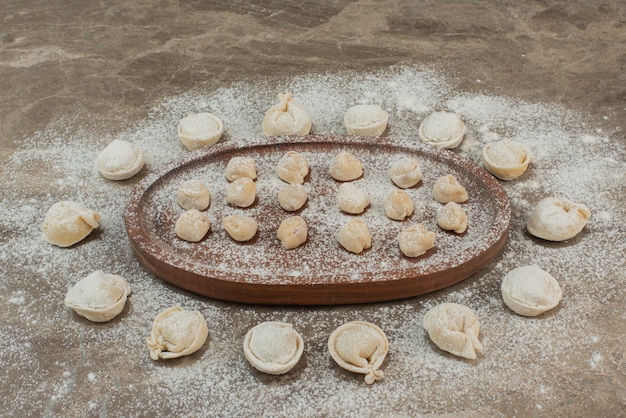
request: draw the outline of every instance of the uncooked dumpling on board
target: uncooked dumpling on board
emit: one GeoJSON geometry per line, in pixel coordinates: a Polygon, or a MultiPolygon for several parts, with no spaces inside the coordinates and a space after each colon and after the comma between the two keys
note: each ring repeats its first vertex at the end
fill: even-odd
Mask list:
{"type": "Polygon", "coordinates": [[[277,232],[277,237],[281,242],[284,248],[289,250],[300,246],[307,240],[308,232],[308,227],[304,219],[298,215],[282,220],[277,232]]]}
{"type": "Polygon", "coordinates": [[[308,195],[306,189],[303,185],[299,184],[290,184],[283,187],[279,190],[277,195],[279,204],[284,210],[292,212],[292,211],[296,211],[302,208],[308,199],[308,195]]]}
{"type": "Polygon", "coordinates": [[[86,238],[93,230],[99,226],[100,214],[87,208],[79,203],[71,201],[63,201],[53,204],[46,213],[42,226],[42,230],[45,238],[49,243],[62,247],[68,247],[86,238]]]}
{"type": "Polygon", "coordinates": [[[370,248],[372,244],[371,234],[365,222],[359,219],[353,219],[343,226],[338,235],[338,241],[343,248],[352,253],[359,254],[364,250],[370,248]]]}
{"type": "Polygon", "coordinates": [[[251,239],[256,235],[258,229],[258,225],[255,219],[249,216],[239,215],[230,215],[223,218],[222,224],[227,233],[236,241],[241,242],[249,241],[251,239]]]}
{"type": "Polygon", "coordinates": [[[375,325],[364,321],[354,321],[343,324],[333,331],[328,340],[328,348],[331,356],[339,366],[349,371],[356,373],[365,374],[365,383],[371,384],[384,378],[384,374],[379,368],[387,355],[389,348],[389,344],[385,335],[381,329],[375,325]]]}
{"type": "Polygon", "coordinates": [[[535,265],[527,265],[515,269],[506,274],[501,284],[501,291],[504,303],[512,310],[520,315],[527,316],[536,316],[540,314],[556,307],[562,298],[562,292],[558,283],[552,275],[535,265]]]}
{"type": "Polygon", "coordinates": [[[254,180],[257,178],[256,167],[256,163],[254,158],[237,156],[238,157],[232,157],[227,164],[225,172],[226,177],[228,181],[235,181],[241,178],[248,178],[254,180]]]}
{"type": "Polygon", "coordinates": [[[251,206],[256,199],[256,185],[254,181],[247,177],[242,177],[229,184],[226,190],[226,199],[228,203],[234,206],[244,208],[251,206]]]}
{"type": "Polygon", "coordinates": [[[268,321],[259,324],[250,329],[245,336],[243,346],[244,355],[251,365],[258,370],[267,374],[278,375],[286,373],[294,367],[302,356],[304,349],[304,342],[300,334],[294,329],[292,324],[279,322],[268,321]]]}
{"type": "Polygon", "coordinates": [[[279,102],[270,108],[264,115],[262,127],[263,133],[267,136],[294,135],[306,135],[310,132],[312,125],[309,114],[293,99],[289,92],[284,94],[278,94],[279,102]]]}
{"type": "Polygon", "coordinates": [[[136,145],[130,142],[121,140],[114,140],[102,151],[98,155],[96,161],[96,166],[101,175],[110,180],[123,180],[131,178],[143,168],[144,164],[144,157],[140,148],[136,145]]]}
{"type": "Polygon", "coordinates": [[[564,198],[548,197],[540,201],[531,213],[527,222],[527,228],[530,234],[543,239],[551,241],[564,241],[572,238],[582,231],[582,230],[591,216],[591,212],[585,205],[576,203],[564,198]]]}
{"type": "Polygon", "coordinates": [[[416,159],[408,157],[404,157],[393,162],[390,169],[390,177],[394,184],[399,187],[404,189],[412,187],[419,183],[422,178],[422,173],[418,162],[416,159]]]}
{"type": "Polygon", "coordinates": [[[465,125],[457,113],[439,111],[432,113],[424,119],[420,125],[418,132],[418,136],[424,143],[434,145],[440,148],[449,149],[457,147],[463,139],[466,130],[465,125]]]}
{"type": "Polygon", "coordinates": [[[466,211],[464,210],[462,206],[455,202],[449,202],[440,208],[437,213],[437,222],[440,228],[447,230],[451,230],[459,234],[463,233],[467,230],[468,224],[468,219],[466,211]]]}
{"type": "Polygon", "coordinates": [[[295,151],[288,151],[279,161],[276,167],[276,173],[280,179],[290,184],[303,184],[305,178],[309,172],[309,166],[307,158],[302,154],[295,151]]]}
{"type": "Polygon", "coordinates": [[[177,202],[182,208],[187,210],[192,209],[203,211],[209,207],[211,199],[211,195],[207,186],[200,179],[191,179],[184,182],[177,192],[177,202]]]}
{"type": "Polygon", "coordinates": [[[349,108],[346,112],[344,118],[344,123],[346,130],[349,135],[376,136],[380,136],[387,127],[388,115],[379,105],[356,105],[349,108]]]}
{"type": "Polygon", "coordinates": [[[434,247],[436,235],[435,233],[427,230],[423,225],[418,223],[413,225],[399,233],[398,237],[398,241],[401,252],[408,257],[417,257],[423,255],[430,249],[434,247]]]}
{"type": "Polygon", "coordinates": [[[337,195],[337,202],[340,209],[345,212],[351,214],[361,214],[370,204],[370,198],[369,193],[365,190],[352,183],[342,183],[339,187],[337,195]]]}
{"type": "Polygon", "coordinates": [[[454,355],[470,359],[477,359],[477,353],[483,353],[483,347],[479,340],[480,325],[476,313],[466,306],[455,303],[442,303],[429,310],[425,315],[423,319],[423,326],[428,333],[431,340],[441,349],[454,355]]]}
{"type": "Polygon", "coordinates": [[[69,289],[66,295],[64,302],[67,307],[71,308],[78,314],[93,322],[105,322],[110,320],[117,316],[124,308],[128,296],[132,291],[126,279],[121,276],[112,274],[108,274],[100,270],[97,270],[82,279],[69,289]]]}
{"type": "Polygon", "coordinates": [[[506,180],[512,180],[522,175],[527,169],[529,164],[532,160],[532,154],[530,149],[515,142],[505,138],[504,140],[492,142],[486,145],[483,149],[482,157],[483,163],[486,169],[499,179],[506,180]]]}
{"type": "Polygon", "coordinates": [[[354,155],[347,151],[342,151],[334,156],[329,167],[329,173],[333,179],[340,181],[351,181],[363,176],[363,168],[362,164],[354,155]]]}
{"type": "Polygon", "coordinates": [[[211,227],[210,221],[207,215],[195,209],[190,209],[182,214],[175,223],[175,234],[181,239],[190,242],[199,242],[207,234],[211,227]]]}
{"type": "Polygon", "coordinates": [[[452,175],[448,174],[439,178],[436,182],[433,188],[433,197],[439,202],[444,204],[450,202],[462,203],[468,200],[468,194],[464,186],[452,175]]]}
{"type": "Polygon", "coordinates": [[[223,132],[223,124],[220,118],[212,114],[205,112],[191,114],[180,120],[178,127],[178,133],[179,139],[188,150],[195,150],[210,145],[212,145],[219,141],[223,132]]]}
{"type": "Polygon", "coordinates": [[[150,356],[153,360],[178,358],[196,352],[205,342],[208,336],[208,329],[206,321],[200,312],[196,311],[188,311],[177,306],[173,306],[160,313],[155,319],[150,336],[146,340],[147,345],[150,350],[150,356]]]}
{"type": "Polygon", "coordinates": [[[414,211],[414,206],[413,202],[408,194],[405,190],[394,190],[389,193],[385,201],[384,209],[388,218],[401,221],[412,215],[414,211]]]}

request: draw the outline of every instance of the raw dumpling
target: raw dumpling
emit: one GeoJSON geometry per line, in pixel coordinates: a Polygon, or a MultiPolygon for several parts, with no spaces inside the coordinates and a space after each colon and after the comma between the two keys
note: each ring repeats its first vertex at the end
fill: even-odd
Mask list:
{"type": "Polygon", "coordinates": [[[449,174],[439,178],[436,182],[433,188],[433,197],[439,202],[444,204],[450,202],[462,203],[468,200],[468,194],[464,186],[459,183],[454,176],[449,174]]]}
{"type": "Polygon", "coordinates": [[[279,178],[284,181],[291,184],[303,184],[305,178],[309,172],[309,167],[308,162],[305,156],[295,151],[289,151],[280,159],[276,167],[276,172],[279,178]]]}
{"type": "Polygon", "coordinates": [[[422,177],[422,173],[417,160],[409,157],[407,157],[394,161],[391,166],[390,175],[391,179],[396,186],[406,189],[414,186],[419,183],[422,177]]]}
{"type": "Polygon", "coordinates": [[[194,353],[204,344],[208,336],[208,329],[206,321],[199,311],[187,311],[177,306],[173,306],[160,313],[155,319],[153,325],[150,337],[146,338],[147,345],[150,350],[150,357],[154,360],[176,358],[194,353]]]}
{"type": "Polygon", "coordinates": [[[406,191],[402,190],[393,190],[386,198],[384,207],[387,217],[394,220],[403,220],[413,214],[414,210],[414,204],[406,191]]]}
{"type": "Polygon", "coordinates": [[[68,247],[84,239],[91,233],[93,229],[98,228],[100,219],[100,214],[87,208],[79,203],[71,201],[62,201],[52,205],[47,212],[42,225],[42,229],[45,239],[50,243],[62,247],[68,247]]]}
{"type": "Polygon", "coordinates": [[[457,147],[463,139],[465,132],[465,125],[459,116],[455,113],[439,111],[441,112],[434,112],[424,119],[420,125],[418,132],[418,136],[424,143],[434,145],[441,148],[450,149],[457,147]]]}
{"type": "Polygon", "coordinates": [[[71,308],[78,314],[93,322],[105,322],[110,320],[117,316],[124,308],[128,295],[132,292],[126,279],[118,275],[103,273],[105,272],[99,270],[90,274],[78,282],[68,290],[64,302],[67,307],[71,308]]]}
{"type": "Polygon", "coordinates": [[[482,157],[485,168],[495,176],[500,179],[505,180],[511,180],[520,176],[527,170],[528,166],[532,159],[532,155],[530,149],[508,139],[493,142],[486,145],[483,149],[482,157]]]}
{"type": "Polygon", "coordinates": [[[244,355],[253,367],[260,371],[268,374],[277,375],[284,374],[293,368],[299,360],[304,350],[304,343],[300,334],[294,330],[293,325],[286,323],[269,321],[257,325],[249,330],[245,337],[243,345],[244,355]]]}
{"type": "Polygon", "coordinates": [[[355,105],[348,109],[344,117],[344,123],[346,130],[349,135],[380,136],[386,128],[388,119],[388,114],[379,105],[355,105]]]}
{"type": "Polygon", "coordinates": [[[188,115],[188,116],[180,120],[178,127],[178,135],[180,140],[188,150],[195,150],[210,145],[212,145],[219,141],[223,132],[223,123],[218,117],[209,113],[203,112],[188,115]]]}
{"type": "Polygon", "coordinates": [[[204,214],[196,209],[190,209],[182,214],[175,223],[175,233],[179,238],[189,242],[198,242],[207,234],[210,229],[211,225],[209,218],[204,214]]]}
{"type": "Polygon", "coordinates": [[[298,216],[293,216],[282,221],[277,232],[277,237],[281,242],[285,249],[293,249],[301,245],[306,241],[308,233],[308,226],[302,217],[298,216]]]}
{"type": "Polygon", "coordinates": [[[352,214],[359,214],[363,212],[366,207],[370,205],[370,198],[368,192],[351,183],[344,183],[339,186],[337,197],[337,202],[340,209],[345,212],[352,214]]]}
{"type": "Polygon", "coordinates": [[[110,180],[123,180],[131,178],[143,168],[144,164],[144,157],[140,148],[136,145],[130,142],[121,140],[114,140],[97,156],[96,163],[97,168],[101,175],[110,180]]]}
{"type": "Polygon", "coordinates": [[[271,107],[265,114],[262,127],[263,133],[267,136],[294,135],[306,135],[310,132],[312,124],[309,114],[293,99],[289,92],[284,94],[278,94],[279,103],[271,107]]]}
{"type": "Polygon", "coordinates": [[[440,227],[445,230],[452,230],[460,235],[467,230],[468,223],[467,215],[463,207],[455,202],[449,202],[439,209],[437,215],[437,222],[440,227]]]}
{"type": "Polygon", "coordinates": [[[251,206],[254,202],[256,198],[256,185],[254,181],[247,177],[242,177],[229,184],[226,190],[226,201],[232,205],[243,208],[251,206]]]}
{"type": "Polygon", "coordinates": [[[361,219],[353,219],[346,224],[339,232],[338,237],[338,241],[342,247],[343,247],[348,251],[353,253],[360,254],[362,251],[371,247],[371,235],[367,226],[361,219]]]}
{"type": "Polygon", "coordinates": [[[517,313],[524,316],[536,316],[557,306],[562,298],[562,293],[558,282],[547,272],[534,265],[527,265],[515,269],[506,274],[501,285],[501,290],[504,303],[512,310],[517,313]]]}
{"type": "Polygon", "coordinates": [[[570,239],[577,235],[583,229],[591,215],[590,210],[584,205],[575,203],[565,198],[547,197],[540,201],[532,212],[527,222],[527,228],[530,234],[543,239],[551,241],[562,241],[570,239]]]}
{"type": "Polygon", "coordinates": [[[256,220],[249,216],[237,215],[230,215],[223,218],[222,224],[224,228],[233,240],[240,242],[248,241],[256,235],[258,228],[256,220]]]}
{"type": "Polygon", "coordinates": [[[436,235],[434,232],[429,231],[420,224],[415,224],[410,227],[400,232],[398,236],[399,247],[403,254],[408,257],[417,257],[423,255],[434,246],[436,235]]]}
{"type": "Polygon", "coordinates": [[[307,201],[308,197],[306,189],[303,185],[299,184],[289,184],[280,189],[278,193],[278,200],[280,205],[284,210],[289,211],[296,211],[300,209],[307,201]]]}
{"type": "Polygon", "coordinates": [[[365,374],[365,383],[371,384],[384,378],[384,373],[378,370],[387,355],[389,348],[389,344],[385,335],[381,329],[375,325],[364,321],[354,321],[343,324],[332,332],[328,341],[328,348],[331,356],[339,366],[349,371],[356,373],[365,374]]]}
{"type": "Polygon", "coordinates": [[[177,193],[177,202],[182,208],[187,210],[191,209],[204,210],[208,208],[210,204],[211,196],[210,192],[206,185],[200,180],[196,179],[192,179],[186,181],[179,189],[177,193]]]}
{"type": "Polygon", "coordinates": [[[478,318],[474,311],[463,305],[452,303],[443,303],[431,309],[425,315],[423,321],[423,326],[428,333],[431,340],[441,349],[454,355],[470,359],[477,359],[476,352],[483,353],[483,348],[478,338],[480,329],[478,318]]]}
{"type": "Polygon", "coordinates": [[[332,159],[329,169],[329,173],[333,179],[340,181],[351,181],[363,176],[363,167],[360,161],[352,154],[346,151],[342,151],[332,159]]]}
{"type": "Polygon", "coordinates": [[[229,160],[226,168],[225,173],[227,180],[231,181],[231,182],[245,177],[253,180],[257,178],[255,161],[253,158],[245,157],[234,157],[229,160]]]}

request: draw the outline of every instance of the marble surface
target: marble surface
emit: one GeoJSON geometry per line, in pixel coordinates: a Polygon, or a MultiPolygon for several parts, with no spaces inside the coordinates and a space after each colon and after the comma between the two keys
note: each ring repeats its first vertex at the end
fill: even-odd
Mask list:
{"type": "MultiPolygon", "coordinates": [[[[0,221],[2,311],[0,338],[3,346],[0,409],[13,416],[414,416],[622,416],[626,414],[626,301],[623,290],[624,246],[624,177],[626,113],[626,7],[622,1],[479,1],[473,2],[329,0],[315,1],[251,1],[153,0],[100,2],[4,0],[0,19],[0,163],[2,203],[0,221]],[[562,307],[544,319],[552,333],[546,345],[539,344],[542,328],[536,320],[521,337],[507,335],[506,329],[525,326],[499,302],[499,275],[516,264],[505,254],[469,280],[432,295],[395,302],[356,306],[303,308],[245,306],[210,300],[172,287],[146,272],[129,251],[122,228],[116,237],[106,226],[77,248],[56,252],[40,237],[39,222],[53,201],[79,196],[82,189],[109,210],[108,199],[119,198],[120,204],[139,177],[119,186],[88,179],[98,174],[84,164],[74,174],[57,169],[64,152],[86,151],[92,159],[108,140],[145,122],[164,101],[190,91],[207,93],[245,83],[252,88],[320,74],[367,74],[401,66],[416,67],[445,75],[453,90],[471,95],[507,97],[527,103],[551,104],[581,114],[591,133],[604,137],[610,145],[591,154],[598,161],[610,155],[612,190],[601,190],[603,200],[613,200],[616,209],[600,208],[606,216],[581,238],[566,247],[577,258],[575,273],[590,277],[570,285],[562,307]],[[428,344],[419,324],[426,309],[439,302],[464,299],[481,313],[500,315],[508,322],[497,325],[486,318],[486,354],[475,362],[460,361],[428,344]],[[326,339],[335,326],[352,319],[377,320],[390,337],[390,356],[382,366],[387,378],[369,387],[360,378],[340,371],[325,352],[326,339]],[[260,320],[294,321],[308,345],[304,362],[284,377],[268,377],[248,367],[239,347],[246,331],[260,320]],[[131,279],[134,292],[122,317],[103,325],[91,324],[67,310],[61,303],[68,286],[95,268],[94,261],[131,279]],[[150,361],[144,341],[157,312],[175,303],[200,310],[209,320],[209,342],[198,354],[170,363],[150,361]],[[492,360],[496,354],[516,349],[530,340],[533,347],[503,361],[492,360]],[[566,329],[561,340],[555,333],[560,324],[571,325],[576,320],[580,339],[566,329]],[[594,238],[608,250],[603,261],[592,251],[594,238]],[[589,268],[580,267],[585,254],[571,247],[590,246],[589,268]],[[27,150],[45,140],[51,155],[27,150]],[[407,334],[423,342],[412,347],[407,334]]],[[[512,198],[532,202],[536,194],[512,188],[512,198]]],[[[161,161],[151,162],[141,175],[159,169],[161,161]]],[[[567,259],[561,259],[556,269],[567,274],[567,259]]],[[[602,177],[602,170],[593,165],[591,176],[602,177]]]]}

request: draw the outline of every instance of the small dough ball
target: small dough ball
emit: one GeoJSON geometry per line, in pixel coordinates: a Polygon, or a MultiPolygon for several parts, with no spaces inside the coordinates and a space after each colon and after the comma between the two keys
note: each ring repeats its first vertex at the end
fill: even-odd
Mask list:
{"type": "Polygon", "coordinates": [[[216,116],[206,112],[187,115],[188,116],[180,120],[178,127],[178,135],[180,140],[187,149],[194,150],[207,146],[212,145],[219,141],[223,132],[223,122],[216,116]]]}
{"type": "Polygon", "coordinates": [[[433,197],[439,202],[444,204],[450,202],[462,203],[468,200],[468,194],[464,186],[460,184],[454,176],[449,174],[439,178],[436,182],[433,188],[433,197]]]}
{"type": "Polygon", "coordinates": [[[391,179],[396,186],[406,189],[414,186],[419,183],[422,177],[422,173],[417,160],[413,158],[407,157],[394,161],[391,166],[390,173],[391,179]]]}
{"type": "Polygon", "coordinates": [[[440,112],[434,112],[427,116],[420,125],[418,132],[418,136],[424,143],[434,145],[440,148],[449,149],[455,148],[462,142],[466,129],[465,125],[458,114],[450,112],[438,111],[440,112]]]}
{"type": "Polygon", "coordinates": [[[352,214],[361,214],[370,204],[370,198],[368,192],[351,183],[344,183],[339,186],[337,197],[337,202],[340,209],[345,212],[352,214]]]}
{"type": "Polygon", "coordinates": [[[79,203],[71,201],[62,201],[52,205],[47,212],[42,225],[42,229],[45,239],[50,243],[62,247],[68,247],[86,238],[93,230],[99,226],[100,214],[87,208],[79,203]]]}
{"type": "Polygon", "coordinates": [[[534,265],[527,265],[515,269],[509,272],[503,279],[501,286],[501,290],[504,303],[512,310],[520,315],[527,316],[536,316],[540,314],[556,307],[562,298],[562,294],[561,289],[557,281],[547,272],[534,265]]]}
{"type": "Polygon", "coordinates": [[[406,191],[402,190],[393,190],[386,198],[384,207],[387,217],[394,220],[403,220],[413,214],[414,210],[414,204],[406,191]]]}
{"type": "Polygon", "coordinates": [[[276,167],[276,173],[280,179],[290,184],[303,184],[305,178],[309,172],[309,166],[307,158],[303,155],[294,151],[289,151],[280,159],[276,167]]]}
{"type": "Polygon", "coordinates": [[[285,249],[293,249],[303,244],[307,240],[308,230],[308,226],[302,217],[298,216],[293,216],[282,221],[277,232],[277,237],[281,242],[285,249]]]}
{"type": "Polygon", "coordinates": [[[371,235],[366,223],[359,219],[353,219],[344,226],[340,231],[338,236],[338,240],[341,246],[342,246],[348,251],[353,253],[360,254],[362,251],[371,247],[371,235]]]}
{"type": "Polygon", "coordinates": [[[527,224],[528,232],[536,237],[551,241],[564,241],[572,238],[582,231],[588,220],[591,216],[591,211],[584,205],[576,203],[564,198],[548,197],[540,201],[530,215],[527,224]]]}
{"type": "Polygon", "coordinates": [[[225,172],[227,180],[231,181],[231,182],[245,177],[253,180],[257,178],[255,161],[253,158],[245,157],[234,157],[229,160],[225,172]]]}
{"type": "Polygon", "coordinates": [[[143,168],[144,164],[144,157],[140,148],[131,142],[119,140],[114,140],[97,156],[96,163],[97,168],[101,175],[110,180],[123,180],[131,178],[143,168]]]}
{"type": "Polygon", "coordinates": [[[280,205],[284,210],[289,211],[296,211],[303,207],[308,198],[306,189],[303,185],[299,184],[289,184],[280,189],[278,193],[278,200],[280,205]]]}
{"type": "Polygon", "coordinates": [[[226,190],[226,198],[228,203],[235,206],[243,208],[251,206],[254,202],[256,198],[256,185],[253,180],[247,177],[242,177],[230,183],[226,190]]]}
{"type": "Polygon", "coordinates": [[[440,227],[445,230],[451,230],[459,234],[461,234],[466,231],[468,224],[467,215],[463,207],[455,202],[449,202],[438,210],[437,217],[437,222],[440,227]]]}
{"type": "Polygon", "coordinates": [[[306,135],[310,132],[312,125],[309,114],[293,99],[289,92],[284,94],[278,94],[279,103],[271,107],[265,114],[262,125],[263,133],[267,136],[294,135],[306,135]]]}
{"type": "Polygon", "coordinates": [[[434,232],[429,231],[421,224],[415,224],[410,227],[400,232],[398,236],[399,246],[403,254],[408,257],[417,257],[423,255],[430,249],[434,247],[436,235],[434,232]]]}
{"type": "Polygon", "coordinates": [[[175,223],[175,234],[181,239],[191,242],[198,242],[207,234],[210,229],[211,225],[209,218],[207,216],[196,209],[190,209],[181,215],[175,223]]]}
{"type": "Polygon", "coordinates": [[[340,181],[351,181],[363,176],[363,167],[361,162],[352,154],[346,151],[342,151],[332,159],[329,169],[329,173],[333,179],[340,181]]]}
{"type": "Polygon", "coordinates": [[[428,333],[431,340],[441,349],[454,355],[473,360],[477,358],[476,352],[483,353],[483,347],[479,340],[480,325],[476,313],[466,306],[454,303],[442,303],[429,310],[424,316],[423,321],[423,326],[428,333]]]}
{"type": "Polygon", "coordinates": [[[186,181],[179,189],[177,193],[177,202],[182,208],[187,210],[192,209],[196,209],[201,211],[206,209],[209,207],[211,199],[211,195],[209,190],[205,184],[200,180],[196,179],[192,179],[186,181]]]}
{"type": "Polygon", "coordinates": [[[226,231],[235,241],[242,242],[248,241],[256,235],[258,228],[256,220],[249,216],[237,215],[231,215],[223,218],[222,223],[223,226],[226,231]]]}
{"type": "Polygon", "coordinates": [[[518,178],[527,170],[528,166],[532,159],[532,153],[528,148],[508,139],[492,142],[486,145],[483,149],[482,157],[485,168],[495,176],[500,179],[505,180],[512,180],[518,178]]]}
{"type": "Polygon", "coordinates": [[[388,118],[387,112],[377,105],[355,105],[348,109],[344,117],[344,123],[346,130],[349,135],[379,136],[383,133],[387,126],[388,118]]]}

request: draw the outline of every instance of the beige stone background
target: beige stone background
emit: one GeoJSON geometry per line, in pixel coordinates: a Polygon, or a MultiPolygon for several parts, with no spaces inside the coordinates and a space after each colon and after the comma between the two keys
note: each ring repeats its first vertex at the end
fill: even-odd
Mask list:
{"type": "MultiPolygon", "coordinates": [[[[142,0],[138,1],[5,0],[0,3],[0,162],[4,166],[27,137],[70,114],[74,120],[71,129],[87,127],[94,136],[127,130],[161,100],[197,88],[208,91],[240,81],[271,80],[318,71],[370,71],[396,65],[423,65],[451,75],[459,91],[484,92],[535,102],[555,103],[588,115],[624,149],[626,122],[626,6],[623,1],[377,1],[373,0],[263,1],[142,0]]],[[[587,370],[581,365],[550,373],[543,384],[552,395],[541,410],[535,407],[537,394],[518,382],[529,376],[507,377],[507,365],[502,365],[502,391],[496,382],[482,382],[459,398],[441,381],[427,398],[428,388],[376,383],[371,389],[346,373],[311,370],[318,365],[312,353],[296,375],[319,383],[319,393],[304,393],[295,376],[274,380],[248,370],[236,342],[258,318],[271,318],[269,307],[244,307],[203,299],[169,287],[172,300],[222,312],[224,337],[210,326],[212,342],[200,355],[209,358],[212,348],[234,352],[231,357],[221,355],[239,373],[218,383],[194,368],[194,360],[156,366],[129,341],[98,346],[99,337],[82,336],[80,328],[94,330],[93,325],[64,313],[61,320],[51,320],[63,306],[41,306],[36,295],[57,290],[39,279],[47,273],[21,267],[5,254],[0,261],[3,298],[0,338],[2,346],[25,344],[32,358],[26,362],[21,355],[3,355],[1,415],[20,416],[259,416],[264,415],[387,416],[625,416],[624,338],[626,318],[622,285],[611,298],[615,305],[591,321],[611,355],[604,370],[587,370]],[[179,379],[176,387],[155,377],[167,367],[188,369],[189,380],[179,379]],[[22,285],[28,289],[30,304],[8,303],[22,285]],[[338,385],[337,396],[350,398],[338,401],[326,385],[338,385]],[[255,377],[252,382],[242,377],[242,369],[255,377]],[[58,364],[73,364],[70,373],[58,364]],[[24,308],[34,320],[24,321],[24,308]]],[[[9,196],[40,198],[51,192],[45,174],[30,168],[21,180],[2,188],[3,208],[9,196]]],[[[350,318],[379,309],[397,309],[400,304],[328,308],[335,316],[350,318]]],[[[321,350],[329,330],[301,324],[304,336],[321,350]]],[[[279,308],[283,318],[323,317],[324,309],[279,308]]],[[[138,324],[127,314],[127,326],[140,342],[154,314],[146,312],[138,324]]],[[[1,241],[24,239],[15,224],[3,224],[0,230],[1,241]]],[[[623,239],[614,245],[623,250],[610,262],[624,262],[623,239]]],[[[612,280],[624,282],[623,271],[610,269],[612,280]]],[[[616,204],[624,204],[623,185],[615,196],[616,204]]],[[[150,286],[167,286],[155,278],[150,286]]],[[[132,259],[121,262],[138,268],[132,259]]],[[[73,272],[73,266],[64,266],[63,272],[73,272]]],[[[329,359],[321,365],[332,369],[329,359]]],[[[10,175],[1,167],[2,177],[10,175]]]]}

